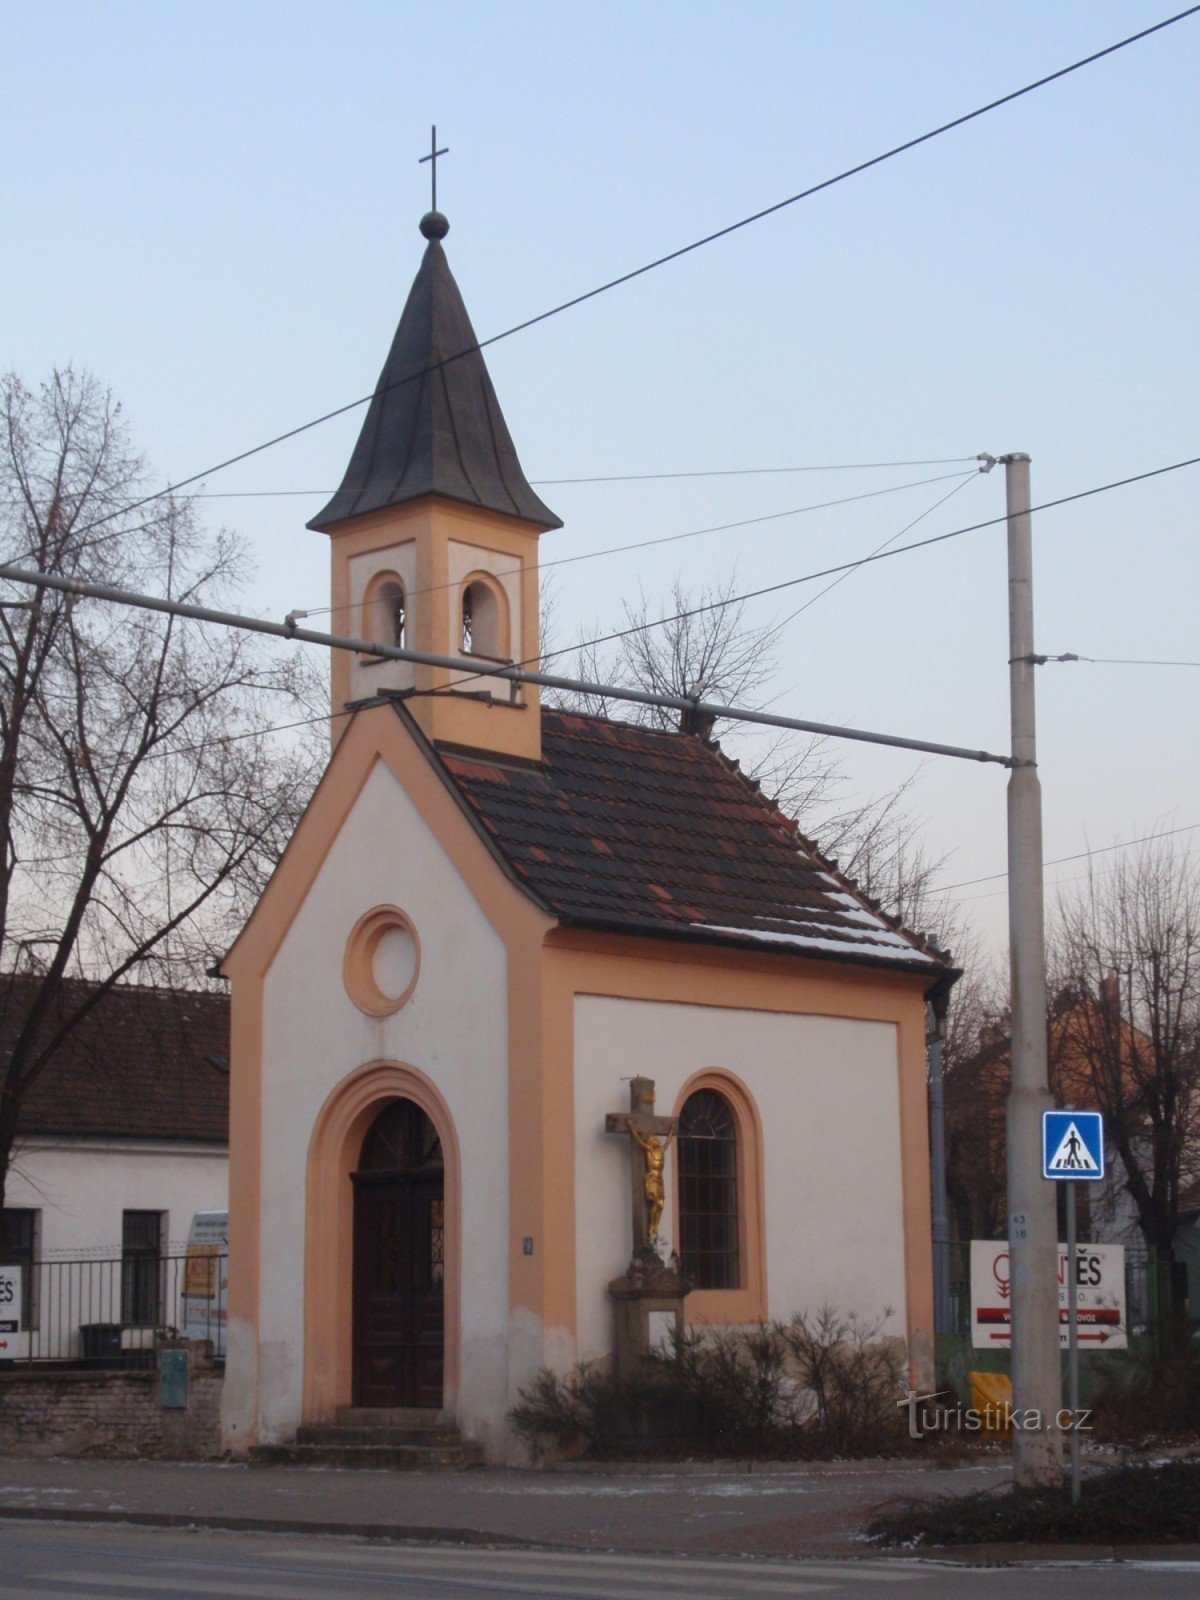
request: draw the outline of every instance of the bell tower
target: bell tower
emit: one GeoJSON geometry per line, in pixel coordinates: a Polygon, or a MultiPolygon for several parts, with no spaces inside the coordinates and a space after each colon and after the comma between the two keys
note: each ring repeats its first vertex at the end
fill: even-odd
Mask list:
{"type": "MultiPolygon", "coordinates": [[[[538,536],[563,525],[528,485],[442,244],[450,225],[436,209],[420,220],[426,248],[342,484],[326,507],[307,525],[331,536],[333,627],[340,633],[443,655],[535,663],[539,654],[538,536]]],[[[419,664],[334,652],[332,668],[332,709],[389,691],[402,692],[416,721],[432,742],[538,759],[541,752],[538,688],[419,664]]],[[[343,721],[333,722],[335,741],[343,721]]]]}

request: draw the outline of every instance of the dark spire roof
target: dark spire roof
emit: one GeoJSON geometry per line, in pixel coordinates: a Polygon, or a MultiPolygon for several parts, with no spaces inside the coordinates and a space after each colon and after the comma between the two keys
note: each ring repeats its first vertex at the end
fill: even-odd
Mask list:
{"type": "Polygon", "coordinates": [[[322,531],[345,519],[436,494],[551,528],[563,526],[532,489],[523,473],[460,293],[440,242],[449,226],[439,212],[423,217],[420,228],[428,243],[340,489],[308,526],[322,531]]]}

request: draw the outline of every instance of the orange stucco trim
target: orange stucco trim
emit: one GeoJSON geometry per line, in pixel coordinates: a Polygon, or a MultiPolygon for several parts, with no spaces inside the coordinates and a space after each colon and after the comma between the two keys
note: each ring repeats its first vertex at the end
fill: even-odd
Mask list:
{"type": "MultiPolygon", "coordinates": [[[[547,1171],[540,1111],[554,1095],[543,1079],[540,949],[551,922],[503,873],[442,782],[424,749],[391,706],[376,706],[355,714],[269,884],[223,966],[232,984],[234,1022],[231,1068],[231,1313],[257,1331],[259,1299],[263,987],[271,965],[376,762],[388,767],[435,836],[506,946],[507,968],[510,1219],[509,1264],[510,1303],[545,1324],[558,1260],[538,1249],[532,1257],[522,1254],[522,1237],[532,1235],[540,1241],[554,1233],[563,1201],[556,1166],[547,1171]]],[[[321,1356],[323,1375],[310,1392],[325,1405],[338,1388],[337,1334],[321,1356]]],[[[364,887],[364,912],[371,908],[369,886],[364,887]]]]}
{"type": "MultiPolygon", "coordinates": [[[[578,994],[886,1022],[896,1026],[907,1329],[909,1340],[933,1338],[933,1302],[924,994],[930,980],[922,975],[716,946],[631,937],[555,927],[545,939],[543,1048],[546,1080],[554,1105],[543,1109],[546,1131],[563,1169],[563,1193],[574,1195],[574,1126],[566,1108],[573,1107],[574,1001],[578,994]]],[[[562,1239],[558,1246],[570,1275],[554,1299],[565,1316],[565,1284],[571,1285],[570,1327],[574,1327],[574,1210],[570,1207],[570,1252],[562,1239]]],[[[690,1314],[705,1309],[700,1301],[690,1314]]]]}
{"type": "MultiPolygon", "coordinates": [[[[736,1174],[740,1284],[736,1289],[695,1289],[684,1303],[685,1320],[690,1324],[745,1324],[765,1320],[768,1313],[766,1262],[763,1129],[757,1107],[746,1085],[733,1073],[724,1069],[702,1069],[687,1080],[678,1094],[671,1114],[678,1118],[687,1099],[698,1090],[711,1089],[723,1095],[733,1114],[737,1131],[736,1174]]],[[[680,1214],[678,1156],[674,1163],[674,1198],[676,1219],[680,1214]]]]}
{"type": "Polygon", "coordinates": [[[396,1062],[375,1062],[359,1068],[334,1089],[325,1102],[314,1124],[307,1160],[304,1271],[304,1329],[303,1414],[307,1421],[328,1421],[351,1400],[353,1359],[353,1242],[354,1198],[350,1174],[357,1168],[364,1138],[383,1105],[398,1099],[412,1100],[428,1115],[441,1140],[444,1162],[445,1239],[445,1280],[444,1323],[445,1366],[443,1407],[450,1416],[456,1414],[460,1371],[461,1331],[461,1157],[454,1125],[446,1103],[432,1082],[415,1068],[396,1062]]]}
{"type": "MultiPolygon", "coordinates": [[[[351,607],[349,569],[352,557],[378,553],[382,569],[393,565],[388,551],[416,542],[416,583],[407,596],[409,635],[414,648],[433,653],[460,654],[461,585],[449,583],[450,545],[472,547],[509,560],[521,594],[521,636],[512,652],[517,660],[530,660],[538,657],[537,551],[540,527],[434,495],[416,501],[354,518],[329,529],[331,546],[331,593],[335,619],[360,618],[359,607],[351,607]]],[[[413,715],[430,739],[499,750],[530,759],[540,758],[540,723],[537,686],[524,687],[520,704],[474,700],[464,694],[430,696],[429,691],[445,689],[456,675],[446,668],[414,665],[414,684],[423,694],[413,702],[413,715]]],[[[346,654],[334,651],[331,669],[332,707],[340,709],[350,696],[350,663],[346,654]]],[[[475,573],[502,594],[506,620],[509,612],[508,597],[492,572],[475,573]]],[[[333,724],[334,741],[341,737],[342,724],[333,724]]]]}
{"type": "Polygon", "coordinates": [[[365,1015],[381,1017],[393,1014],[404,1006],[413,993],[420,974],[421,948],[418,933],[410,918],[398,906],[376,906],[358,919],[347,940],[343,962],[343,983],[352,1001],[365,1015]],[[414,953],[413,970],[406,987],[397,995],[384,994],[375,976],[375,957],[382,938],[392,929],[402,930],[412,939],[414,953]]]}

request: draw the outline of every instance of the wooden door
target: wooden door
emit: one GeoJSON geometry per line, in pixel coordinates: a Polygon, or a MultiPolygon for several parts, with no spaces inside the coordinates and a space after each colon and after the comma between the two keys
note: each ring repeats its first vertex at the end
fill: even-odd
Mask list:
{"type": "MultiPolygon", "coordinates": [[[[354,1404],[364,1407],[442,1407],[443,1399],[444,1339],[444,1183],[438,1147],[419,1137],[397,1154],[415,1157],[415,1164],[379,1169],[372,1162],[355,1174],[354,1259],[354,1404]]],[[[363,1157],[374,1149],[369,1134],[363,1157]]]]}

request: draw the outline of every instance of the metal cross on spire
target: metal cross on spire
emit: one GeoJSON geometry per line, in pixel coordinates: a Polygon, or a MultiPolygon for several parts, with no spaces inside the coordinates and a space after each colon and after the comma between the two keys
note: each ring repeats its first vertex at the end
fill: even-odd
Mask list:
{"type": "Polygon", "coordinates": [[[437,212],[436,164],[438,157],[448,153],[448,146],[438,150],[436,142],[436,125],[431,126],[431,148],[429,153],[419,158],[419,164],[431,163],[431,210],[437,212]]]}

